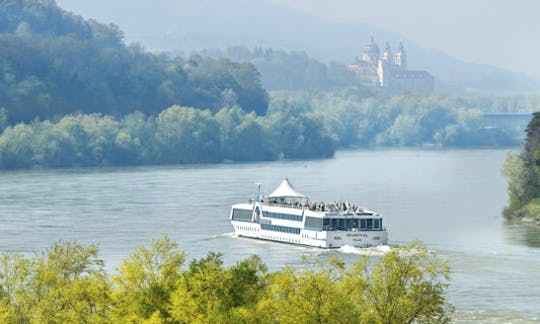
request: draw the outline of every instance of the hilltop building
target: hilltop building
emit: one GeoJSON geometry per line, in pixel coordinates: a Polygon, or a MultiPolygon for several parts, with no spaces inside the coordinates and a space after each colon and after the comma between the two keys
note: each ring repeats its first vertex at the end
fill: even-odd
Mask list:
{"type": "Polygon", "coordinates": [[[349,70],[354,72],[365,84],[385,88],[398,92],[429,92],[433,91],[434,85],[434,78],[429,72],[425,71],[407,69],[407,55],[402,44],[400,42],[397,52],[394,54],[388,42],[381,57],[380,49],[371,36],[370,42],[364,46],[361,60],[357,57],[355,63],[348,66],[349,70]]]}

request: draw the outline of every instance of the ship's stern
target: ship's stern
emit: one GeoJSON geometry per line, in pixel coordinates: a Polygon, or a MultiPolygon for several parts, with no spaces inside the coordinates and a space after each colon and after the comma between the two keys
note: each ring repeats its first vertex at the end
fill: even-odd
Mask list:
{"type": "Polygon", "coordinates": [[[385,245],[388,243],[388,233],[385,231],[326,231],[326,248],[339,248],[343,246],[349,246],[361,248],[374,247],[374,246],[385,245]]]}

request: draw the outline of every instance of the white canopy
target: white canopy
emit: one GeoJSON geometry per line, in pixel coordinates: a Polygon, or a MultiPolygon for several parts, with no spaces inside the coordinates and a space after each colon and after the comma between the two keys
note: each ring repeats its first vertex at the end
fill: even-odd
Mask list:
{"type": "Polygon", "coordinates": [[[285,178],[277,189],[269,195],[269,198],[282,198],[286,197],[293,198],[305,198],[307,197],[294,189],[287,178],[285,178]]]}

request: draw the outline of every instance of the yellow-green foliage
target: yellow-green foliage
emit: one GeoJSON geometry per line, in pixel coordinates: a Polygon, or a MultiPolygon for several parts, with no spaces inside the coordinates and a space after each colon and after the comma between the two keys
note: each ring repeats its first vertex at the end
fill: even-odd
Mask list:
{"type": "Polygon", "coordinates": [[[344,268],[342,263],[331,262],[327,265],[321,264],[314,268],[297,270],[288,267],[272,276],[266,296],[258,310],[261,318],[267,317],[268,322],[276,321],[282,323],[353,323],[358,320],[358,314],[353,301],[348,294],[350,287],[344,285],[344,268]]]}
{"type": "Polygon", "coordinates": [[[450,321],[448,315],[453,308],[446,304],[444,292],[448,285],[449,275],[449,269],[447,265],[436,261],[431,253],[417,243],[413,243],[407,249],[399,251],[392,251],[385,255],[380,262],[375,264],[373,270],[365,274],[365,301],[363,317],[367,322],[386,323],[409,323],[413,322],[422,323],[445,323],[450,321]]]}
{"type": "Polygon", "coordinates": [[[110,297],[111,287],[103,268],[103,262],[97,256],[98,250],[96,246],[91,245],[86,247],[72,242],[56,242],[45,254],[31,258],[26,258],[19,254],[3,254],[0,261],[1,296],[0,317],[5,323],[107,323],[110,304],[110,297]]]}
{"type": "Polygon", "coordinates": [[[184,268],[185,254],[178,250],[176,243],[165,237],[146,248],[138,248],[128,259],[124,260],[114,276],[107,276],[95,245],[84,246],[74,242],[58,242],[42,255],[29,257],[19,254],[5,253],[0,256],[0,323],[139,323],[143,324],[186,323],[441,323],[449,321],[452,308],[446,301],[445,293],[448,283],[448,267],[434,258],[422,245],[415,243],[401,249],[394,249],[374,263],[369,258],[361,258],[354,264],[347,267],[341,259],[331,259],[326,262],[305,262],[302,268],[286,267],[270,274],[257,256],[253,256],[228,267],[223,266],[221,254],[210,253],[204,258],[194,260],[184,268]]]}
{"type": "Polygon", "coordinates": [[[127,259],[122,262],[117,275],[113,276],[114,291],[112,300],[113,304],[112,311],[113,318],[119,322],[123,322],[127,319],[134,323],[141,323],[145,319],[151,319],[150,323],[159,323],[163,320],[165,324],[169,318],[169,296],[175,290],[177,283],[181,276],[181,268],[185,259],[184,253],[177,250],[177,244],[166,236],[162,239],[152,242],[151,248],[140,247],[127,259]]]}

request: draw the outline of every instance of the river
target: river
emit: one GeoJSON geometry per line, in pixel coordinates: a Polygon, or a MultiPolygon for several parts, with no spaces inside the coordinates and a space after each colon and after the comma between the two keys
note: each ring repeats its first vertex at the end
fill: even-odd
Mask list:
{"type": "Polygon", "coordinates": [[[391,244],[401,244],[420,239],[442,259],[448,261],[452,269],[451,285],[448,291],[449,300],[456,307],[455,322],[516,323],[540,321],[540,230],[532,226],[505,223],[500,214],[507,200],[506,184],[500,172],[506,150],[435,150],[393,149],[339,151],[334,159],[235,164],[53,170],[0,172],[0,250],[30,253],[43,250],[59,239],[98,244],[110,273],[138,246],[144,245],[166,233],[178,242],[190,259],[203,256],[209,251],[222,252],[227,265],[253,254],[259,254],[270,269],[278,269],[287,264],[301,264],[302,256],[325,257],[338,255],[351,262],[358,258],[358,254],[380,254],[378,250],[330,251],[232,237],[228,216],[230,204],[246,201],[256,190],[255,182],[261,182],[265,191],[269,194],[286,176],[298,190],[315,200],[348,200],[383,213],[391,244]]]}

